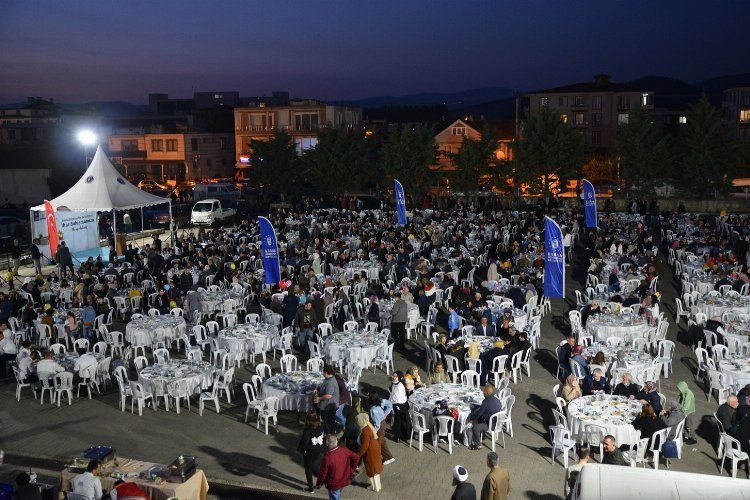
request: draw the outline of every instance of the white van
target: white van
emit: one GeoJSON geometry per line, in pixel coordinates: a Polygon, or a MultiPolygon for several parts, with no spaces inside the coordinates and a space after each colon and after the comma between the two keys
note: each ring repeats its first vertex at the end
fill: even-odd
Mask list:
{"type": "Polygon", "coordinates": [[[633,499],[686,500],[719,499],[732,500],[750,499],[750,480],[714,475],[672,471],[598,464],[587,464],[582,469],[572,490],[572,500],[618,500],[633,499]]]}
{"type": "Polygon", "coordinates": [[[236,215],[236,210],[231,208],[223,208],[220,200],[214,199],[207,199],[197,202],[194,206],[191,213],[191,223],[196,224],[204,224],[211,225],[219,221],[230,218],[236,215]]]}

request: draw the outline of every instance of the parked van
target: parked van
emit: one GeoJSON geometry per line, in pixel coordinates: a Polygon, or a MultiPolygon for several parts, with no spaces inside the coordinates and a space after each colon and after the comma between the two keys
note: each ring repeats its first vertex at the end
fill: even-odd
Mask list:
{"type": "Polygon", "coordinates": [[[196,224],[204,224],[211,225],[215,223],[236,216],[236,210],[231,208],[224,208],[221,201],[216,199],[207,199],[197,202],[193,207],[191,215],[191,223],[196,224]]]}
{"type": "Polygon", "coordinates": [[[609,465],[595,464],[588,464],[583,467],[573,488],[571,494],[572,500],[623,500],[627,499],[692,500],[710,499],[715,500],[750,500],[750,480],[714,475],[609,465]]]}
{"type": "Polygon", "coordinates": [[[219,199],[226,202],[234,202],[240,198],[240,192],[233,183],[207,183],[205,184],[197,184],[194,189],[193,194],[194,201],[198,201],[208,199],[219,199]]]}

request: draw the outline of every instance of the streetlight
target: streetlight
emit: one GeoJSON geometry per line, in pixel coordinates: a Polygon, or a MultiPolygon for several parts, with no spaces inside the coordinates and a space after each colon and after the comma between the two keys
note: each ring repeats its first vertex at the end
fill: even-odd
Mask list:
{"type": "Polygon", "coordinates": [[[90,130],[81,130],[77,135],[79,142],[81,142],[84,148],[84,153],[85,167],[88,167],[88,157],[87,153],[88,149],[88,146],[92,145],[96,142],[97,138],[96,134],[90,130]]]}

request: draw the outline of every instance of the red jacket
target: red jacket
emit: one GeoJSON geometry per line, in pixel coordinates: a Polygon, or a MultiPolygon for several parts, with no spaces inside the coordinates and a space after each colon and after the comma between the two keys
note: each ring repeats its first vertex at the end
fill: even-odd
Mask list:
{"type": "Polygon", "coordinates": [[[328,490],[339,490],[351,484],[351,478],[359,463],[360,459],[358,455],[347,448],[340,446],[329,451],[324,455],[318,476],[316,486],[325,485],[328,490]]]}

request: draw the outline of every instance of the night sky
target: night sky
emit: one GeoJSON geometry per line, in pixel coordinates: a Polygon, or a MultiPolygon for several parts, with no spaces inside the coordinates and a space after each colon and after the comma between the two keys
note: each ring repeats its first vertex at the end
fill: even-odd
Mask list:
{"type": "Polygon", "coordinates": [[[187,97],[197,90],[238,90],[243,95],[266,95],[275,90],[289,90],[293,96],[345,99],[435,91],[450,92],[474,88],[501,86],[527,91],[589,79],[596,73],[608,72],[617,82],[652,74],[672,76],[692,82],[715,76],[750,71],[750,1],[694,1],[475,1],[356,1],[250,1],[146,1],[134,0],[64,1],[0,0],[0,102],[16,102],[28,96],[53,97],[66,103],[116,99],[145,104],[148,92],[166,92],[175,97],[187,97]]]}

